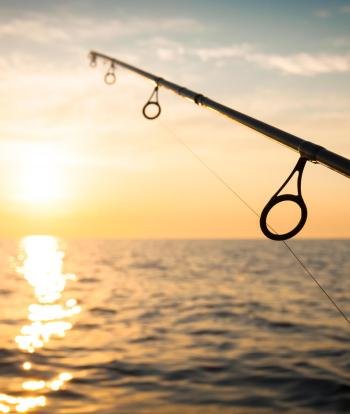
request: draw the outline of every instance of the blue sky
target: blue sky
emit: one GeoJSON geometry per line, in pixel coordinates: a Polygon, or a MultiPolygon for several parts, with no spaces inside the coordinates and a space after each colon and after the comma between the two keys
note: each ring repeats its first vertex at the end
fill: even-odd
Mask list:
{"type": "MultiPolygon", "coordinates": [[[[55,56],[59,59],[70,50],[72,60],[73,46],[101,48],[107,51],[136,56],[146,64],[154,60],[165,60],[166,53],[159,54],[160,50],[168,49],[170,53],[183,55],[181,71],[185,71],[189,65],[202,63],[199,57],[210,56],[206,65],[225,65],[229,61],[231,69],[242,75],[242,70],[250,81],[245,83],[245,89],[254,83],[254,75],[261,81],[270,82],[270,74],[274,76],[273,82],[279,82],[281,75],[299,75],[297,80],[303,88],[307,82],[311,88],[323,82],[323,88],[341,86],[349,71],[349,43],[350,3],[345,1],[216,1],[149,1],[101,1],[62,1],[58,2],[38,1],[0,1],[2,21],[8,30],[3,30],[0,38],[2,50],[20,51],[29,50],[37,56],[44,53],[44,58],[51,59],[55,56]],[[326,61],[328,56],[337,57],[338,63],[347,66],[343,71],[326,61]],[[303,59],[295,56],[302,53],[314,60],[310,70],[306,69],[307,65],[303,59]],[[246,46],[246,51],[229,58],[229,49],[246,46]],[[68,35],[63,42],[59,35],[58,30],[68,30],[68,35]],[[303,84],[304,78],[320,74],[328,79],[308,79],[303,84]],[[19,25],[17,32],[13,26],[11,35],[11,22],[19,25]],[[37,25],[33,27],[27,23],[37,20],[37,25]],[[205,49],[208,53],[199,55],[199,49],[205,49]],[[284,64],[276,61],[281,56],[285,60],[284,64]],[[334,74],[338,76],[330,82],[328,78],[334,74]],[[274,56],[275,62],[270,61],[274,56]]],[[[283,84],[293,83],[294,76],[290,76],[283,84]]]]}

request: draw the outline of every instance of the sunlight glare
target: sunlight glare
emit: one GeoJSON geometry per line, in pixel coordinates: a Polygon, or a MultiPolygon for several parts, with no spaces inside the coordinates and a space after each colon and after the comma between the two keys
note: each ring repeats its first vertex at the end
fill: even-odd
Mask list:
{"type": "Polygon", "coordinates": [[[28,318],[31,323],[23,326],[20,331],[20,335],[16,336],[15,340],[19,348],[32,354],[36,349],[41,348],[53,337],[64,337],[67,330],[72,329],[72,323],[64,319],[69,318],[80,313],[81,309],[74,298],[67,299],[63,304],[57,302],[60,300],[67,280],[75,279],[70,275],[65,275],[62,271],[64,254],[59,248],[58,241],[55,237],[49,236],[28,236],[22,240],[22,245],[24,252],[25,258],[22,266],[17,269],[34,289],[35,295],[39,303],[29,305],[28,310],[28,318]]]}
{"type": "Polygon", "coordinates": [[[28,204],[38,206],[52,204],[59,201],[64,198],[65,194],[64,181],[64,173],[61,160],[62,156],[57,148],[41,144],[27,150],[25,156],[21,157],[21,164],[19,168],[18,175],[17,193],[16,198],[28,204]]]}
{"type": "MultiPolygon", "coordinates": [[[[28,306],[28,317],[29,323],[23,326],[20,331],[20,335],[16,336],[15,340],[20,350],[32,354],[38,349],[43,348],[52,337],[64,337],[67,330],[71,329],[73,325],[68,319],[80,313],[81,309],[76,299],[72,298],[63,300],[62,296],[67,280],[76,280],[75,275],[64,274],[62,270],[64,253],[60,250],[58,240],[51,236],[30,236],[23,239],[21,245],[24,253],[19,256],[23,263],[17,269],[34,289],[34,294],[38,302],[28,306]]],[[[0,393],[0,413],[19,412],[26,412],[46,405],[46,395],[19,397],[0,393]]],[[[45,394],[51,391],[58,391],[69,381],[74,377],[68,372],[62,372],[49,380],[32,378],[25,380],[22,384],[22,389],[27,392],[45,394]]],[[[24,371],[32,371],[32,363],[28,360],[21,364],[24,371]]]]}

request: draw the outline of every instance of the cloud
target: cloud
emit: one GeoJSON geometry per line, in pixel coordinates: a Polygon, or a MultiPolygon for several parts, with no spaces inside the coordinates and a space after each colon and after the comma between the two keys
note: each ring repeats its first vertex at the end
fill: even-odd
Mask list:
{"type": "Polygon", "coordinates": [[[344,5],[344,6],[340,8],[340,12],[343,13],[350,13],[350,4],[348,5],[344,5]]]}
{"type": "Polygon", "coordinates": [[[252,62],[267,69],[274,69],[286,74],[305,76],[311,76],[329,73],[344,73],[350,71],[350,54],[337,54],[321,53],[317,54],[305,53],[300,53],[287,55],[262,53],[256,52],[252,46],[247,44],[235,45],[227,47],[200,49],[193,51],[197,56],[204,61],[213,60],[219,60],[231,58],[240,58],[248,62],[252,62]]]}
{"type": "Polygon", "coordinates": [[[345,55],[337,54],[339,55],[331,54],[320,54],[298,53],[300,54],[286,55],[285,56],[276,54],[253,54],[246,56],[247,60],[257,63],[266,68],[277,69],[284,73],[305,76],[310,76],[329,73],[342,73],[350,71],[350,54],[345,55]]]}
{"type": "Polygon", "coordinates": [[[0,38],[20,38],[29,40],[36,43],[47,44],[53,42],[65,42],[91,40],[106,40],[135,35],[148,34],[166,32],[189,32],[201,30],[200,24],[193,19],[187,18],[149,19],[145,18],[115,19],[107,19],[102,22],[89,18],[82,18],[65,16],[55,17],[40,14],[36,14],[21,18],[17,18],[1,24],[0,27],[0,38]]]}
{"type": "Polygon", "coordinates": [[[328,9],[323,8],[321,9],[316,9],[313,13],[316,17],[321,18],[328,18],[335,15],[341,14],[345,14],[350,13],[350,4],[336,8],[328,9]]]}
{"type": "Polygon", "coordinates": [[[331,16],[331,14],[330,10],[326,9],[318,9],[314,11],[314,15],[317,17],[322,18],[327,18],[331,16]]]}
{"type": "Polygon", "coordinates": [[[169,39],[165,37],[158,36],[149,40],[142,42],[142,45],[147,48],[151,48],[151,49],[156,51],[156,54],[158,58],[164,61],[174,61],[185,55],[186,53],[185,47],[180,43],[169,39]]]}
{"type": "Polygon", "coordinates": [[[236,57],[243,57],[249,55],[250,51],[252,50],[252,46],[248,44],[241,44],[239,45],[233,45],[229,47],[211,48],[207,48],[197,49],[195,53],[198,55],[201,60],[206,61],[213,59],[220,59],[236,57]]]}
{"type": "Polygon", "coordinates": [[[0,38],[15,37],[21,37],[32,40],[32,41],[42,43],[46,43],[50,40],[53,41],[57,41],[68,40],[67,33],[61,29],[57,27],[51,26],[47,24],[41,19],[15,19],[11,21],[0,26],[0,38]]]}
{"type": "Polygon", "coordinates": [[[336,37],[330,40],[330,44],[335,47],[340,48],[345,47],[349,47],[350,45],[350,37],[344,36],[342,37],[336,37]]]}

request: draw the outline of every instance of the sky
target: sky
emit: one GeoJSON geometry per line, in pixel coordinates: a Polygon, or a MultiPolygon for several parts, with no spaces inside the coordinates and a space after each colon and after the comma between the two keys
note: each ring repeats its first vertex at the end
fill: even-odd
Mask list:
{"type": "MultiPolygon", "coordinates": [[[[109,67],[100,62],[95,69],[89,68],[88,52],[96,50],[138,66],[296,135],[314,142],[349,158],[350,94],[350,1],[209,1],[205,0],[169,1],[22,1],[0,1],[0,197],[1,237],[15,237],[30,234],[51,234],[67,237],[136,238],[262,238],[258,218],[236,197],[205,169],[179,141],[183,141],[254,209],[259,213],[289,174],[299,157],[293,151],[215,113],[199,107],[161,88],[159,95],[162,112],[159,119],[150,122],[142,117],[142,108],[154,88],[150,82],[120,68],[116,68],[117,82],[112,86],[104,85],[103,78],[109,67]]],[[[303,196],[308,207],[308,221],[298,238],[350,238],[350,195],[348,179],[322,166],[308,163],[303,176],[303,196]]],[[[290,205],[276,207],[269,217],[277,230],[283,232],[291,229],[298,219],[298,210],[290,205]]],[[[295,182],[287,189],[295,194],[295,182]]]]}

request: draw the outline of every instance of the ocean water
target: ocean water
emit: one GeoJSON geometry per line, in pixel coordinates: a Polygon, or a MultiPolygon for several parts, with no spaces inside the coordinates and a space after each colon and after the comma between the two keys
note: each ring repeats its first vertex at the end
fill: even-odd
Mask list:
{"type": "MultiPolygon", "coordinates": [[[[100,240],[68,241],[47,237],[32,236],[21,240],[4,241],[0,243],[0,330],[0,412],[73,413],[166,413],[210,413],[260,414],[275,413],[350,413],[350,329],[281,243],[266,241],[104,241],[100,240]]],[[[303,241],[291,241],[292,246],[346,312],[350,315],[350,241],[303,241]]]]}

